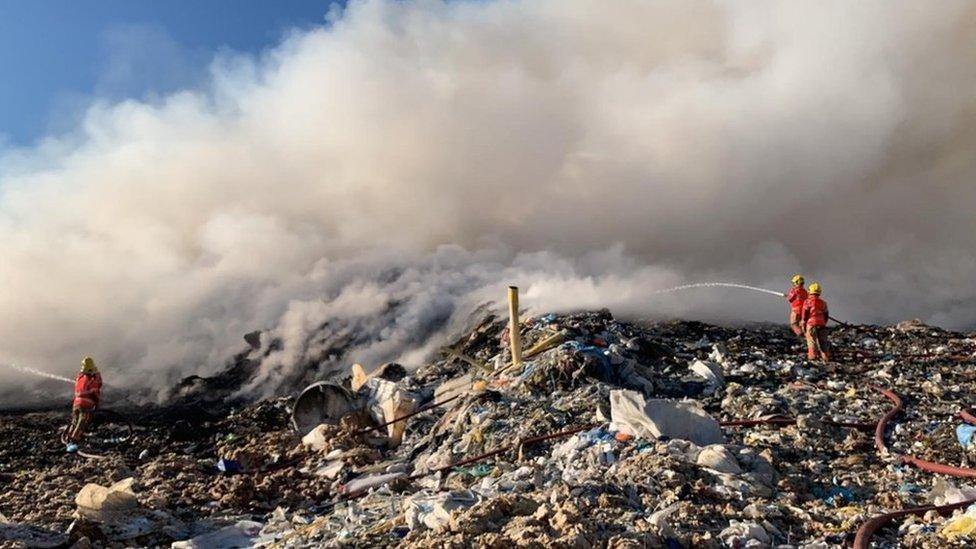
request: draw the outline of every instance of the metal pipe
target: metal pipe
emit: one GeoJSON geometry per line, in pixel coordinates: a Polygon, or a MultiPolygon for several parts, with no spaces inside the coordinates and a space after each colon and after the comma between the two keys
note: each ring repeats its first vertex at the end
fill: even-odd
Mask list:
{"type": "Polygon", "coordinates": [[[513,365],[517,367],[522,363],[522,351],[519,316],[519,304],[518,287],[514,286],[509,286],[508,290],[509,310],[510,314],[509,335],[512,360],[513,365]]]}

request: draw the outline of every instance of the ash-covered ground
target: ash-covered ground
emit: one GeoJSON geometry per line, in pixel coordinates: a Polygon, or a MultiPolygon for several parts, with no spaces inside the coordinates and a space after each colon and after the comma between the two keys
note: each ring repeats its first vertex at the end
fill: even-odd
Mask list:
{"type": "MultiPolygon", "coordinates": [[[[725,328],[694,322],[621,322],[602,311],[526,319],[520,329],[527,357],[521,366],[511,366],[505,320],[490,317],[416,372],[382,381],[413,397],[411,411],[448,400],[407,420],[401,444],[389,444],[389,427],[367,430],[377,424],[375,384],[366,384],[358,401],[366,405],[305,437],[293,428],[290,416],[296,395],[247,404],[230,398],[254,370],[243,355],[220,377],[185,379],[165,407],[114,406],[108,397],[81,455],[66,454],[58,436],[69,416],[66,408],[3,413],[0,426],[0,546],[317,547],[321,546],[494,547],[837,547],[849,544],[866,519],[890,511],[968,498],[964,480],[925,472],[891,456],[902,453],[959,467],[972,455],[957,441],[958,411],[969,407],[976,384],[976,338],[911,322],[892,327],[860,326],[832,328],[836,362],[824,365],[805,361],[805,346],[784,326],[725,328]],[[719,439],[700,443],[621,427],[610,393],[620,389],[646,399],[689,400],[722,425],[719,439]],[[890,455],[880,456],[874,441],[875,424],[893,406],[876,388],[888,388],[904,399],[904,409],[883,433],[890,455]],[[79,508],[78,496],[88,482],[105,487],[126,479],[95,508],[79,508]],[[756,425],[731,425],[731,421],[772,418],[756,425]]],[[[946,518],[933,513],[896,520],[874,534],[875,547],[969,546],[963,508],[946,518]]]]}

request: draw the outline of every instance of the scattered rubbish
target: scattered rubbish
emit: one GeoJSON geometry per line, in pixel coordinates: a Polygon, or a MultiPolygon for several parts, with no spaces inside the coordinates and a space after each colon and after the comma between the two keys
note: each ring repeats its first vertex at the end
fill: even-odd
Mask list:
{"type": "Polygon", "coordinates": [[[481,463],[474,466],[465,468],[466,467],[456,467],[453,469],[455,472],[462,473],[477,477],[484,477],[490,475],[495,468],[491,464],[481,463]]]}
{"type": "Polygon", "coordinates": [[[567,334],[563,332],[558,332],[539,341],[532,347],[523,352],[523,359],[531,358],[541,353],[552,349],[560,345],[566,341],[567,334]]]}
{"type": "MultiPolygon", "coordinates": [[[[813,549],[843,546],[861,525],[884,513],[873,534],[875,546],[930,547],[968,542],[966,508],[976,488],[925,472],[904,456],[965,467],[973,464],[972,437],[954,421],[976,387],[969,373],[976,362],[976,337],[931,327],[838,326],[829,333],[841,363],[811,366],[802,358],[803,347],[786,325],[726,328],[695,322],[621,322],[604,310],[521,319],[522,364],[512,365],[508,318],[486,316],[412,372],[392,363],[369,372],[344,366],[348,339],[322,343],[323,357],[294,382],[299,398],[281,397],[250,404],[233,399],[254,363],[248,354],[219,376],[184,380],[164,415],[131,411],[132,435],[110,425],[98,425],[84,445],[98,461],[51,455],[35,434],[63,426],[64,411],[6,415],[0,425],[0,489],[4,494],[0,544],[104,546],[411,546],[790,547],[813,549]],[[906,397],[904,405],[881,428],[883,463],[872,440],[878,420],[893,408],[872,386],[883,386],[906,397]],[[955,515],[926,514],[934,503],[960,506],[955,515]],[[82,487],[92,470],[105,477],[104,486],[82,487]],[[73,501],[85,490],[88,509],[73,501]],[[111,484],[134,475],[136,483],[111,484]]],[[[281,345],[270,332],[252,336],[254,356],[281,345]]]]}
{"type": "Polygon", "coordinates": [[[669,524],[669,519],[671,515],[677,511],[680,505],[679,503],[674,503],[665,508],[652,513],[648,519],[648,523],[655,528],[656,528],[659,534],[665,537],[673,539],[676,534],[674,529],[669,524]]]}

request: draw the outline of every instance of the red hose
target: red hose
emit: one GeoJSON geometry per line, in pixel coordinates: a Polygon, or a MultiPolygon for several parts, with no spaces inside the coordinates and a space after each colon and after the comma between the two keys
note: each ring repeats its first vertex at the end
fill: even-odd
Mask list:
{"type": "Polygon", "coordinates": [[[869,549],[871,539],[876,531],[898,518],[909,515],[914,515],[919,516],[934,510],[944,517],[956,509],[966,507],[972,503],[976,503],[976,499],[946,505],[940,506],[929,506],[902,510],[884,514],[873,517],[864,523],[857,531],[853,544],[853,549],[869,549]]]}
{"type": "Polygon", "coordinates": [[[857,430],[862,430],[869,431],[875,428],[875,425],[871,423],[851,422],[839,422],[831,420],[823,420],[824,424],[840,427],[851,428],[857,430]]]}
{"type": "Polygon", "coordinates": [[[943,474],[957,477],[970,478],[976,477],[976,469],[957,467],[944,464],[927,461],[913,456],[904,455],[900,456],[902,463],[910,464],[922,470],[938,474],[943,474]]]}
{"type": "Polygon", "coordinates": [[[763,425],[792,425],[796,423],[797,419],[781,416],[776,416],[760,419],[743,419],[731,420],[719,422],[720,426],[727,427],[734,427],[739,426],[743,427],[763,425]]]}
{"type": "Polygon", "coordinates": [[[974,415],[967,410],[963,408],[959,413],[960,418],[965,422],[972,425],[976,425],[976,415],[974,415]]]}
{"type": "MultiPolygon", "coordinates": [[[[719,422],[720,426],[727,427],[748,427],[762,425],[773,425],[780,426],[793,425],[797,423],[797,419],[784,416],[774,416],[772,417],[757,419],[739,419],[723,421],[719,422]]],[[[840,422],[828,419],[820,419],[823,424],[839,427],[850,428],[858,430],[870,430],[875,428],[875,425],[871,423],[849,422],[840,422]]]]}
{"type": "Polygon", "coordinates": [[[902,410],[903,406],[902,402],[898,395],[891,391],[880,387],[873,387],[894,403],[895,407],[882,416],[879,420],[875,429],[875,445],[879,453],[883,455],[888,452],[884,442],[884,435],[887,425],[894,416],[902,410]]]}
{"type": "MultiPolygon", "coordinates": [[[[942,506],[931,506],[902,510],[884,514],[873,517],[864,523],[857,531],[853,545],[854,549],[868,549],[873,535],[876,531],[896,519],[908,515],[922,515],[933,510],[944,516],[957,509],[976,503],[976,498],[965,501],[942,506]]],[[[976,470],[932,462],[908,455],[895,455],[902,463],[909,464],[928,472],[959,477],[971,478],[976,477],[976,470]]],[[[889,422],[902,408],[902,402],[898,395],[891,391],[880,387],[873,387],[896,405],[879,419],[875,432],[875,445],[881,455],[888,453],[884,440],[884,433],[889,422]]],[[[964,410],[959,413],[965,421],[976,420],[974,416],[964,410]]]]}

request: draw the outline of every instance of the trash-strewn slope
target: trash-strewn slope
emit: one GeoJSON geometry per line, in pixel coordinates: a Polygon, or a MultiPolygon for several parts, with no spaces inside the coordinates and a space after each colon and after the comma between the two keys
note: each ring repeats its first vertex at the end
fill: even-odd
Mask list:
{"type": "MultiPolygon", "coordinates": [[[[839,351],[837,364],[806,363],[802,344],[783,326],[726,329],[693,322],[643,323],[618,322],[606,311],[528,319],[521,330],[528,357],[521,367],[511,367],[504,321],[490,318],[431,363],[392,384],[418,400],[412,410],[457,397],[409,419],[400,445],[386,448],[387,427],[365,432],[378,418],[366,408],[320,428],[303,444],[289,423],[291,399],[283,398],[223,412],[218,407],[196,408],[189,400],[164,412],[144,410],[107,418],[88,443],[88,458],[65,454],[56,438],[67,411],[5,416],[0,424],[4,443],[0,448],[0,511],[8,524],[0,527],[7,544],[55,545],[84,539],[99,546],[164,545],[198,536],[197,547],[245,543],[278,546],[508,547],[512,546],[619,547],[830,547],[848,543],[861,522],[879,513],[963,496],[952,492],[959,483],[878,456],[873,441],[874,423],[891,406],[872,386],[891,388],[905,400],[905,411],[884,435],[890,451],[957,465],[968,459],[955,434],[958,409],[968,406],[975,387],[976,339],[914,323],[891,327],[839,327],[830,334],[839,351]],[[693,401],[682,406],[726,424],[695,443],[666,435],[678,427],[656,418],[621,418],[620,397],[654,407],[659,399],[693,401]],[[79,508],[76,496],[88,482],[108,487],[129,477],[134,479],[118,510],[79,508]],[[761,425],[729,425],[744,419],[773,419],[761,425]]],[[[898,521],[878,533],[875,542],[916,547],[963,545],[973,538],[953,537],[965,519],[929,516],[898,521]]],[[[681,436],[694,439],[711,427],[697,425],[681,436]]]]}

